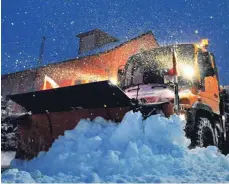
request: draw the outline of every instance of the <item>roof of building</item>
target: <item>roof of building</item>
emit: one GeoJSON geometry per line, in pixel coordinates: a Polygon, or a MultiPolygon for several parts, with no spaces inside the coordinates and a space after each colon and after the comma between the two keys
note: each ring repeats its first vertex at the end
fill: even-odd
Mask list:
{"type": "MultiPolygon", "coordinates": [[[[121,41],[115,42],[108,44],[107,44],[103,47],[92,50],[81,54],[77,55],[77,57],[73,58],[58,62],[54,63],[49,63],[51,64],[45,65],[40,67],[32,68],[25,70],[12,73],[2,75],[2,77],[8,75],[12,75],[17,73],[21,73],[27,71],[33,71],[38,68],[42,68],[47,67],[51,65],[54,65],[63,63],[80,59],[91,56],[107,53],[112,51],[120,47],[129,43],[130,42],[140,38],[148,34],[152,35],[153,36],[155,40],[157,45],[159,45],[155,37],[152,32],[153,31],[148,31],[144,33],[133,37],[132,38],[127,40],[128,41],[121,41]]],[[[82,34],[84,34],[83,32],[82,34]]]]}
{"type": "MultiPolygon", "coordinates": [[[[121,40],[116,42],[107,44],[100,48],[94,49],[78,55],[77,58],[77,59],[81,59],[79,58],[95,55],[109,52],[128,43],[141,37],[145,35],[150,34],[154,36],[152,32],[153,31],[149,31],[147,32],[146,32],[140,35],[134,37],[126,41],[121,40]]],[[[158,44],[156,40],[155,38],[156,43],[158,44]]]]}

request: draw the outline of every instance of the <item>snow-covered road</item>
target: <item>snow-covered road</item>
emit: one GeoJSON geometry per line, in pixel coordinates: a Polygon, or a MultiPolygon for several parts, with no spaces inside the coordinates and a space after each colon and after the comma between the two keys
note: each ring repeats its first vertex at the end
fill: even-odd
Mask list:
{"type": "Polygon", "coordinates": [[[14,152],[6,152],[2,151],[1,154],[1,167],[6,167],[10,165],[10,163],[14,158],[16,153],[14,152]]]}
{"type": "Polygon", "coordinates": [[[190,142],[185,136],[183,129],[183,122],[175,115],[168,119],[158,115],[152,116],[145,120],[142,120],[142,116],[140,112],[134,113],[129,111],[125,116],[121,124],[117,124],[113,122],[107,121],[99,117],[92,121],[88,120],[81,120],[75,129],[70,131],[66,131],[64,136],[60,136],[54,143],[48,153],[40,153],[38,157],[28,162],[23,162],[19,160],[15,160],[11,163],[14,168],[4,172],[2,176],[2,182],[25,182],[29,183],[36,182],[124,182],[221,182],[229,182],[229,155],[225,156],[218,151],[216,147],[198,148],[190,151],[187,147],[190,142]]]}

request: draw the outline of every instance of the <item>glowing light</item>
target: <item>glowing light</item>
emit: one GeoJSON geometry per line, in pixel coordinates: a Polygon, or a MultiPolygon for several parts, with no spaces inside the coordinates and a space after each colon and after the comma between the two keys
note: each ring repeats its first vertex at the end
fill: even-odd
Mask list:
{"type": "Polygon", "coordinates": [[[117,81],[118,83],[117,79],[113,78],[112,77],[109,81],[114,85],[117,85],[117,81]]]}
{"type": "Polygon", "coordinates": [[[208,39],[203,39],[199,42],[201,43],[197,43],[196,46],[201,49],[203,49],[201,50],[206,52],[207,50],[207,46],[208,48],[209,43],[208,39]]]}
{"type": "Polygon", "coordinates": [[[46,75],[45,74],[44,83],[43,90],[44,90],[52,88],[58,88],[59,86],[54,80],[46,75]]]}
{"type": "Polygon", "coordinates": [[[208,43],[208,39],[202,39],[201,42],[200,46],[203,47],[204,47],[208,46],[209,42],[208,43]]]}
{"type": "Polygon", "coordinates": [[[182,73],[185,78],[192,79],[195,73],[194,68],[192,66],[188,65],[184,65],[186,64],[182,65],[181,69],[182,71],[182,73]]]}

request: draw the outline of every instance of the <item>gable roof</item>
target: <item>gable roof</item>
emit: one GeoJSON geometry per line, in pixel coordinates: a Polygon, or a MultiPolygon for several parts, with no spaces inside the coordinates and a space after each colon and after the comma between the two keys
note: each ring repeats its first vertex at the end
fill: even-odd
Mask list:
{"type": "Polygon", "coordinates": [[[133,37],[133,38],[126,41],[119,41],[112,43],[108,44],[103,47],[92,50],[78,55],[77,58],[77,59],[81,59],[83,57],[91,56],[101,54],[110,52],[124,45],[128,44],[128,43],[138,39],[148,34],[152,35],[153,36],[155,40],[157,45],[159,45],[152,32],[153,31],[149,31],[147,32],[146,32],[140,35],[133,37]]]}
{"type": "Polygon", "coordinates": [[[120,41],[105,45],[104,47],[99,48],[80,54],[76,56],[78,57],[73,58],[58,62],[54,63],[52,63],[42,66],[34,68],[32,68],[25,70],[20,71],[6,74],[2,75],[2,77],[9,75],[13,75],[14,74],[26,72],[31,71],[31,72],[39,68],[43,68],[47,67],[51,65],[55,65],[63,63],[72,61],[81,59],[86,57],[93,56],[101,54],[104,54],[112,51],[124,45],[128,44],[128,43],[138,39],[148,34],[153,36],[154,40],[155,38],[155,42],[159,47],[159,45],[152,31],[148,31],[144,33],[134,37],[133,38],[126,41],[120,41]]]}

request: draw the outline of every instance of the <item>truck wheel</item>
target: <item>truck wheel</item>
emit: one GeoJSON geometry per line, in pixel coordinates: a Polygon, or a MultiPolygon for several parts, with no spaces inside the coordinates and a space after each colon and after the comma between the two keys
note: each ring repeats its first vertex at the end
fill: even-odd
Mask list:
{"type": "Polygon", "coordinates": [[[224,147],[225,147],[224,152],[225,154],[229,154],[229,117],[226,123],[226,139],[224,147]]]}
{"type": "Polygon", "coordinates": [[[214,128],[215,132],[216,144],[220,150],[222,150],[223,144],[223,135],[222,128],[219,121],[217,120],[213,121],[215,122],[215,130],[214,128]]]}
{"type": "Polygon", "coordinates": [[[224,104],[225,102],[224,109],[225,107],[224,111],[226,120],[225,126],[226,130],[226,139],[224,143],[224,148],[223,152],[226,154],[229,154],[229,89],[224,89],[224,104]]]}
{"type": "Polygon", "coordinates": [[[212,126],[211,121],[206,117],[198,117],[196,120],[196,124],[194,132],[195,136],[193,136],[192,144],[195,146],[202,147],[206,147],[212,145],[213,145],[217,146],[217,142],[219,142],[215,140],[217,139],[219,139],[215,137],[216,132],[212,126]]]}

